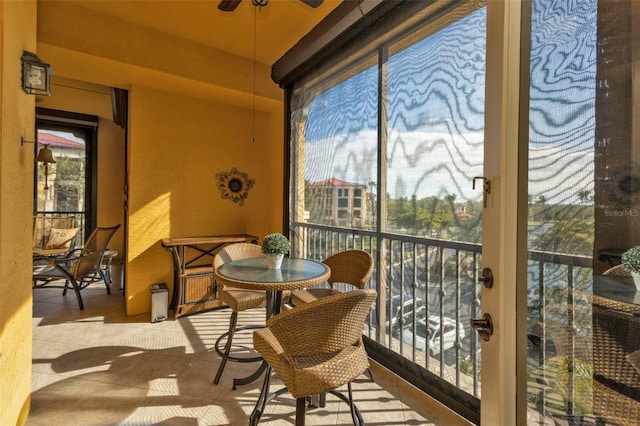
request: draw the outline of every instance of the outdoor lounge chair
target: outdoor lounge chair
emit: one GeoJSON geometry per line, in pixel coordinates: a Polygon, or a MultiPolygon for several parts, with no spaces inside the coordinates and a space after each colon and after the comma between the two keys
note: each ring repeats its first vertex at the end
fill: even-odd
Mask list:
{"type": "Polygon", "coordinates": [[[112,227],[98,227],[92,232],[83,248],[72,251],[68,256],[49,259],[48,264],[44,265],[34,265],[33,276],[33,289],[48,286],[52,283],[61,280],[65,280],[63,294],[66,295],[70,283],[74,290],[81,310],[83,310],[84,306],[80,292],[84,288],[95,281],[95,275],[102,275],[108,294],[111,294],[110,287],[110,280],[106,279],[101,268],[105,251],[111,239],[120,226],[119,224],[112,227]]]}

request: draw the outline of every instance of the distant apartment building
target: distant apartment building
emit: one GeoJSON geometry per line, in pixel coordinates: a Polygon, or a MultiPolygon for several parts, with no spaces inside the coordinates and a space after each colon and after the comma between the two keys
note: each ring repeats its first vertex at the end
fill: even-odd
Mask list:
{"type": "Polygon", "coordinates": [[[334,226],[348,226],[358,228],[365,228],[368,223],[368,202],[367,185],[344,181],[334,178],[330,178],[323,181],[308,183],[306,192],[306,208],[310,222],[334,226]]]}

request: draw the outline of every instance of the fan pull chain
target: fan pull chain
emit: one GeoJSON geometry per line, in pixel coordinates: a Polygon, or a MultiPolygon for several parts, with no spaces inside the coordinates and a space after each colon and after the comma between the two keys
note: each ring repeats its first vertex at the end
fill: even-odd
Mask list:
{"type": "Polygon", "coordinates": [[[254,20],[253,43],[253,93],[252,122],[252,143],[255,143],[255,133],[256,111],[256,52],[257,30],[257,13],[258,7],[262,7],[261,1],[266,5],[269,0],[252,0],[252,4],[256,7],[254,10],[254,20]]]}

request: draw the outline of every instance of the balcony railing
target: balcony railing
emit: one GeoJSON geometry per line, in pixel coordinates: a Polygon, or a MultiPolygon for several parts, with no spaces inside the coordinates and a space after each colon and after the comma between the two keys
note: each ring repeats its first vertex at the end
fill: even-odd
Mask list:
{"type": "MultiPolygon", "coordinates": [[[[419,368],[431,374],[479,400],[481,373],[479,336],[469,325],[469,319],[479,317],[481,313],[479,274],[481,267],[481,245],[372,231],[298,223],[292,229],[292,255],[320,261],[337,252],[349,249],[361,249],[370,253],[375,261],[374,272],[367,287],[377,290],[379,296],[368,322],[365,335],[419,368]],[[421,328],[424,323],[432,323],[427,329],[421,328]]],[[[545,302],[555,298],[560,306],[564,306],[571,327],[572,315],[567,307],[573,305],[576,286],[590,290],[592,258],[534,251],[530,251],[528,284],[531,297],[528,314],[532,334],[539,333],[544,343],[544,324],[545,302]],[[545,294],[553,289],[556,295],[545,294]]],[[[544,344],[529,348],[529,359],[542,366],[551,349],[544,344]]],[[[543,391],[541,407],[545,407],[543,391]]]]}

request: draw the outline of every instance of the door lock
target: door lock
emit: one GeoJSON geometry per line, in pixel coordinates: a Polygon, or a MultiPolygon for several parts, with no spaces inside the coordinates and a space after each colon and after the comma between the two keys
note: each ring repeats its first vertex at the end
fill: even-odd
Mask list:
{"type": "Polygon", "coordinates": [[[483,268],[482,271],[482,276],[478,279],[487,289],[491,289],[492,288],[494,283],[492,271],[490,268],[483,268]]]}
{"type": "Polygon", "coordinates": [[[485,209],[487,206],[487,197],[491,192],[491,181],[485,177],[479,176],[473,178],[472,183],[472,189],[475,189],[475,186],[476,180],[482,180],[483,182],[483,205],[485,209]]]}
{"type": "Polygon", "coordinates": [[[475,329],[479,334],[482,340],[488,341],[493,333],[493,323],[490,314],[485,313],[481,319],[470,319],[471,327],[475,329]]]}

